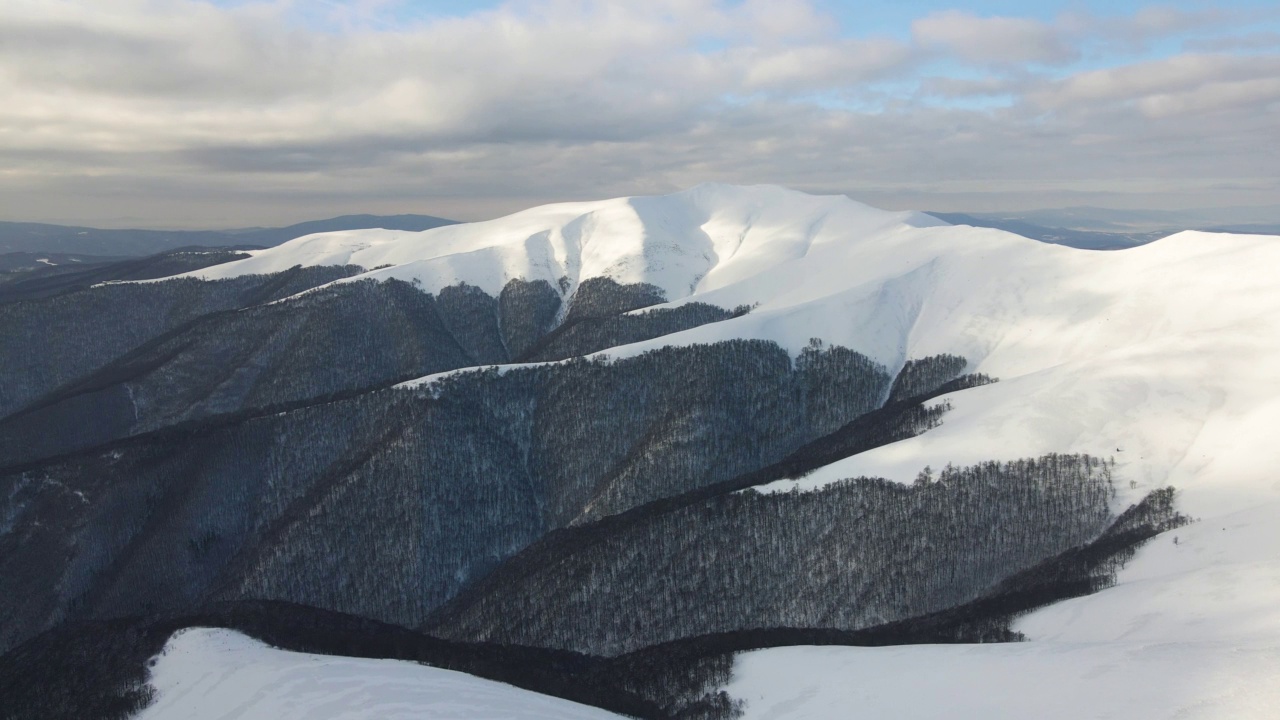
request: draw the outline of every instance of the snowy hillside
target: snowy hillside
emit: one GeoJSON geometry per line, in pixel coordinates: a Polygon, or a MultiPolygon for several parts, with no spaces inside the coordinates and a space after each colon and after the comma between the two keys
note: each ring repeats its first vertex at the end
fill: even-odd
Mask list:
{"type": "MultiPolygon", "coordinates": [[[[0,568],[33,593],[16,597],[9,638],[25,639],[78,611],[95,620],[147,602],[174,613],[214,601],[279,600],[380,620],[450,639],[592,653],[609,662],[665,647],[688,640],[703,679],[744,703],[746,718],[925,717],[1268,717],[1280,662],[1280,407],[1280,237],[1183,232],[1127,251],[1094,252],[770,186],[704,185],[672,195],[550,205],[498,219],[415,232],[367,230],[311,235],[182,277],[226,281],[101,286],[46,313],[16,309],[10,326],[37,330],[68,316],[94,328],[134,327],[133,315],[99,322],[110,298],[175,310],[131,344],[101,341],[55,378],[33,372],[10,404],[36,409],[0,418],[0,448],[13,456],[0,485],[10,502],[0,568]],[[1010,617],[1028,644],[794,648],[796,634],[846,645],[881,627],[924,631],[902,642],[1008,639],[1010,617]],[[1127,507],[1158,495],[1174,499],[1177,521],[1108,537],[1127,507]],[[931,627],[928,618],[1017,593],[1028,603],[931,627]],[[1076,551],[1103,538],[1114,545],[1086,574],[1063,580],[1076,551]],[[64,547],[75,564],[67,574],[45,561],[44,547],[64,547]],[[1052,593],[1035,584],[1046,566],[1062,571],[1052,593]],[[899,383],[921,367],[928,380],[898,396],[899,383]],[[950,481],[916,483],[951,465],[950,481]],[[1139,548],[1110,584],[1113,563],[1139,548]]],[[[423,666],[281,653],[226,631],[192,630],[172,640],[150,677],[160,697],[142,718],[223,717],[249,707],[271,718],[297,706],[298,716],[605,717],[603,713],[423,666]]],[[[644,687],[664,709],[703,703],[717,719],[734,712],[695,686],[674,692],[661,681],[644,687]]]]}
{"type": "Polygon", "coordinates": [[[380,230],[362,230],[305,236],[271,249],[251,252],[252,258],[189,274],[210,279],[281,271],[297,265],[358,265],[370,271],[349,280],[394,278],[418,281],[428,293],[458,283],[467,283],[495,296],[510,279],[544,280],[557,287],[563,278],[570,293],[583,280],[605,277],[624,284],[649,283],[661,289],[672,301],[734,285],[830,246],[861,238],[870,240],[899,227],[941,225],[938,219],[919,213],[888,213],[856,203],[843,196],[812,196],[772,186],[741,187],[705,184],[673,195],[547,205],[494,220],[439,228],[417,233],[380,230]]]}
{"type": "MultiPolygon", "coordinates": [[[[1056,677],[1058,687],[1077,674],[1079,697],[1109,683],[1135,707],[1130,717],[1183,717],[1175,711],[1189,707],[1187,717],[1266,717],[1280,663],[1280,489],[1274,478],[1280,449],[1270,436],[1280,424],[1280,296],[1266,269],[1280,261],[1280,237],[1183,233],[1143,247],[1106,255],[1077,251],[1060,253],[1053,267],[1037,269],[1028,262],[993,264],[991,277],[973,274],[969,282],[936,285],[926,292],[923,313],[910,337],[950,337],[953,348],[977,339],[982,350],[970,356],[980,371],[999,376],[1002,382],[937,400],[953,406],[940,427],[924,435],[843,460],[797,480],[775,483],[770,490],[812,489],[839,478],[870,474],[909,482],[923,467],[1033,454],[1051,449],[1115,457],[1120,484],[1119,506],[1158,486],[1176,486],[1181,510],[1200,521],[1145,546],[1119,576],[1117,587],[1043,608],[1015,626],[1038,644],[1035,652],[1012,648],[983,649],[983,662],[1056,677]],[[1187,695],[1145,692],[1158,675],[1179,688],[1200,688],[1187,695]]],[[[972,665],[973,658],[953,648],[903,650],[900,654],[849,651],[849,669],[882,667],[886,657],[930,666],[972,665]]],[[[1100,701],[1096,708],[1073,716],[1100,716],[1117,705],[1100,701]]]]}
{"type": "Polygon", "coordinates": [[[822,720],[853,717],[935,720],[943,718],[962,720],[1099,720],[1122,717],[1128,720],[1262,720],[1273,717],[1280,700],[1280,650],[1274,645],[1219,643],[1115,643],[1073,644],[1032,642],[1011,644],[929,645],[877,648],[809,647],[778,648],[747,653],[737,658],[734,681],[727,688],[731,695],[746,702],[746,720],[822,720]]]}
{"type": "Polygon", "coordinates": [[[1194,617],[1280,638],[1280,491],[1272,470],[1280,465],[1280,445],[1270,438],[1280,421],[1280,292],[1270,269],[1280,265],[1280,237],[1183,232],[1134,249],[1105,253],[1049,245],[994,229],[941,225],[926,215],[878,211],[842,197],[815,197],[780,188],[705,185],[674,195],[546,206],[491,221],[410,233],[362,231],[311,236],[197,273],[210,278],[282,269],[297,264],[356,263],[367,268],[392,264],[361,277],[417,278],[428,289],[463,281],[495,293],[511,277],[580,280],[599,276],[658,285],[675,305],[694,300],[725,306],[756,305],[744,316],[604,352],[614,359],[656,348],[740,338],[770,339],[797,353],[814,337],[859,351],[896,371],[908,359],[953,352],[970,360],[969,370],[1001,378],[999,383],[938,399],[952,406],[941,427],[918,437],[860,454],[768,490],[811,489],[841,478],[870,475],[910,482],[923,468],[1061,452],[1114,457],[1121,482],[1118,509],[1160,486],[1177,487],[1181,511],[1203,522],[1185,530],[1179,547],[1151,546],[1126,570],[1119,588],[1047,610],[1025,622],[1025,632],[1063,639],[1114,640],[1138,624],[1152,628],[1145,640],[1159,640],[1194,617]],[[1122,602],[1107,599],[1129,592],[1129,577],[1144,589],[1122,602]],[[1167,593],[1198,600],[1159,604],[1167,593]],[[1093,618],[1089,608],[1104,606],[1103,617],[1093,618]]]}
{"type": "MultiPolygon", "coordinates": [[[[573,285],[592,277],[657,284],[674,305],[695,300],[725,307],[756,305],[748,315],[603,352],[610,357],[625,357],[660,347],[748,337],[775,341],[796,353],[813,338],[850,347],[895,370],[907,359],[949,352],[968,358],[971,370],[1001,378],[1001,383],[955,397],[945,427],[907,443],[858,456],[807,477],[804,486],[862,473],[910,480],[925,466],[1054,452],[1081,452],[1114,457],[1139,490],[1168,483],[1186,491],[1193,511],[1217,513],[1250,507],[1258,498],[1239,487],[1243,479],[1275,466],[1280,450],[1264,439],[1280,420],[1280,294],[1268,269],[1280,263],[1280,238],[1185,232],[1130,250],[1102,253],[1049,245],[994,229],[941,225],[924,214],[881,212],[839,196],[818,197],[774,187],[701,186],[673,195],[545,206],[491,221],[407,233],[373,230],[308,236],[193,275],[223,277],[323,264],[392,265],[344,280],[393,277],[418,279],[427,291],[463,281],[495,295],[509,278],[567,280],[573,285]],[[1227,477],[1247,498],[1201,498],[1196,478],[1227,477]]],[[[1267,489],[1267,498],[1280,500],[1280,489],[1267,489]]]]}
{"type": "Polygon", "coordinates": [[[400,661],[342,658],[277,650],[230,630],[194,628],[175,634],[155,661],[150,680],[158,696],[154,703],[137,716],[138,720],[360,720],[467,718],[473,720],[603,720],[620,717],[609,712],[455,672],[400,661]]]}

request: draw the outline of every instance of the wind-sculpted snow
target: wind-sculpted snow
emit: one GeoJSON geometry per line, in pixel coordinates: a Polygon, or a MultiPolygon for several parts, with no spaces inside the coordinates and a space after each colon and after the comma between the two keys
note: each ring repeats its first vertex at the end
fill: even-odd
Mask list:
{"type": "Polygon", "coordinates": [[[658,287],[670,301],[725,287],[805,256],[822,247],[860,236],[870,238],[896,227],[944,224],[935,218],[919,213],[888,213],[837,196],[812,196],[772,186],[741,187],[707,184],[673,195],[547,205],[490,221],[443,227],[416,233],[379,230],[364,230],[306,236],[254,254],[253,258],[193,273],[197,277],[218,278],[276,272],[297,266],[358,264],[372,271],[360,278],[417,280],[428,292],[465,281],[495,295],[511,279],[544,280],[555,285],[563,278],[571,289],[589,278],[609,278],[621,284],[647,283],[658,287]]]}

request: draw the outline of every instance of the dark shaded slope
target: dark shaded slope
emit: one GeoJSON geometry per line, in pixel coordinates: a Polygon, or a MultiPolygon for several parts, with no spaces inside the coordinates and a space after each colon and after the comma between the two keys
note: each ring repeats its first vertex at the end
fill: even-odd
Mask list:
{"type": "Polygon", "coordinates": [[[1116,571],[1145,540],[1188,521],[1174,510],[1172,488],[1156,491],[1118,517],[1096,541],[1069,550],[1009,578],[978,599],[942,611],[854,631],[823,628],[761,628],[683,638],[612,658],[526,647],[450,642],[371,620],[288,603],[246,602],[215,605],[190,614],[66,625],[31,640],[0,657],[0,717],[10,720],[65,718],[126,718],[153,698],[146,684],[148,658],[156,654],[174,631],[190,627],[218,627],[234,629],[286,650],[357,657],[402,659],[468,673],[640,718],[734,718],[741,709],[718,689],[729,680],[735,652],[791,645],[876,646],[917,643],[1008,641],[1016,638],[1007,625],[1015,615],[1053,601],[1095,591],[1113,583],[1116,571]]]}
{"type": "MultiPolygon", "coordinates": [[[[940,386],[959,377],[968,366],[968,361],[962,357],[945,354],[920,359],[906,361],[896,377],[886,404],[909,400],[929,394],[940,386]]],[[[979,381],[986,379],[978,376],[979,381]]]]}
{"type": "Polygon", "coordinates": [[[569,551],[543,555],[521,579],[502,572],[484,583],[488,592],[468,593],[459,610],[431,628],[456,639],[483,640],[615,654],[686,636],[759,627],[818,627],[856,629],[937,611],[973,600],[1010,574],[1093,539],[1107,526],[1111,491],[1107,467],[1087,458],[1053,456],[1032,461],[946,470],[935,480],[912,487],[866,479],[837,483],[815,492],[760,494],[752,491],[722,495],[604,533],[580,536],[569,551]]]}
{"type": "Polygon", "coordinates": [[[1024,613],[1058,601],[1088,595],[1114,585],[1118,572],[1147,541],[1162,533],[1192,522],[1174,508],[1175,489],[1168,487],[1154,491],[1114,519],[1103,533],[1091,542],[1068,549],[1020,572],[1016,572],[972,601],[935,612],[857,630],[804,627],[756,628],[684,638],[650,646],[607,661],[620,677],[663,677],[670,669],[722,665],[735,653],[773,647],[807,645],[884,646],[910,644],[1005,642],[1025,639],[1010,628],[1011,623],[1024,613]]]}
{"type": "Polygon", "coordinates": [[[0,305],[0,369],[0,416],[7,415],[64,385],[91,374],[155,338],[194,326],[202,317],[275,300],[354,273],[355,267],[298,268],[273,275],[247,276],[217,281],[177,279],[153,283],[104,285],[66,295],[0,305]]]}
{"type": "MultiPolygon", "coordinates": [[[[939,384],[914,397],[894,402],[862,414],[831,432],[801,445],[781,459],[722,481],[709,483],[672,482],[672,477],[655,480],[651,477],[644,482],[697,488],[659,497],[643,504],[567,528],[552,531],[524,551],[505,562],[486,578],[472,585],[434,615],[428,627],[445,627],[457,621],[456,615],[474,608],[487,594],[533,582],[550,566],[587,548],[619,535],[633,532],[663,516],[702,506],[728,494],[785,478],[795,478],[834,462],[880,446],[915,436],[937,425],[948,407],[944,405],[927,408],[924,403],[936,396],[994,382],[985,375],[968,375],[950,379],[946,371],[957,369],[952,357],[944,355],[913,361],[918,377],[931,377],[939,384]]],[[[837,347],[831,357],[839,357],[841,349],[837,347]]],[[[808,353],[820,353],[815,345],[808,353]]],[[[895,384],[902,382],[902,373],[895,384]]]]}
{"type": "Polygon", "coordinates": [[[49,268],[58,272],[37,272],[28,277],[13,280],[0,286],[0,303],[34,300],[86,290],[98,283],[146,280],[167,277],[249,257],[248,255],[235,249],[223,249],[183,248],[139,259],[129,259],[83,267],[49,268]]]}
{"type": "MultiPolygon", "coordinates": [[[[259,305],[244,310],[213,315],[154,340],[116,362],[0,422],[0,455],[12,464],[82,449],[184,421],[324,397],[343,391],[379,387],[395,381],[456,368],[501,361],[485,353],[484,337],[456,336],[446,323],[450,310],[466,317],[466,303],[440,301],[399,281],[384,283],[360,282],[337,285],[282,303],[259,305]]],[[[496,318],[489,316],[490,335],[496,335],[496,318]]]]}
{"type": "Polygon", "coordinates": [[[632,366],[640,357],[612,364],[583,363],[577,373],[553,375],[540,408],[552,411],[533,420],[555,449],[536,459],[538,473],[559,486],[575,488],[570,496],[591,498],[585,506],[552,507],[557,526],[605,517],[641,504],[721,482],[777,461],[799,446],[873,410],[890,379],[884,369],[860,354],[841,347],[805,349],[793,362],[777,345],[762,341],[730,341],[708,346],[657,349],[643,355],[644,372],[628,374],[623,385],[616,381],[614,368],[632,366]],[[594,446],[607,460],[585,473],[576,447],[594,446]],[[642,426],[635,421],[648,416],[654,420],[642,426]],[[590,486],[581,482],[584,476],[595,478],[590,486]],[[577,422],[564,423],[559,418],[576,418],[577,422]]]}
{"type": "Polygon", "coordinates": [[[889,378],[862,357],[839,348],[809,351],[796,365],[778,346],[761,342],[731,342],[710,346],[671,348],[613,363],[583,361],[513,370],[463,373],[422,392],[385,390],[256,417],[204,422],[10,471],[0,478],[0,576],[23,590],[0,598],[0,644],[8,645],[60,621],[182,609],[215,598],[270,598],[301,602],[405,624],[421,624],[432,609],[546,532],[567,523],[723,481],[772,463],[870,409],[887,389],[889,378]],[[673,417],[690,442],[671,442],[673,417]]]}
{"type": "Polygon", "coordinates": [[[584,655],[540,649],[450,642],[372,620],[288,603],[247,602],[218,605],[182,616],[139,618],[66,626],[42,635],[0,658],[0,696],[5,699],[0,715],[4,720],[69,719],[123,720],[152,701],[152,692],[146,684],[148,659],[158,654],[173,632],[192,627],[231,628],[279,648],[300,652],[411,661],[508,683],[514,686],[642,718],[663,718],[669,715],[657,703],[624,689],[606,674],[595,671],[600,661],[584,655]],[[59,682],[59,692],[47,692],[49,681],[59,682]]]}
{"type": "Polygon", "coordinates": [[[689,303],[675,308],[657,309],[638,314],[624,314],[601,318],[586,318],[566,323],[519,357],[521,362],[549,361],[588,354],[616,346],[640,342],[735,317],[734,313],[715,306],[702,303],[689,303]]]}
{"type": "Polygon", "coordinates": [[[219,247],[242,245],[274,246],[295,238],[314,233],[372,228],[412,231],[419,231],[452,224],[456,221],[423,215],[347,215],[323,220],[303,222],[285,227],[224,230],[165,230],[103,229],[42,223],[0,222],[0,252],[81,253],[96,255],[142,256],[190,246],[219,247]]]}
{"type": "Polygon", "coordinates": [[[551,332],[512,357],[516,362],[535,362],[556,360],[588,354],[616,346],[638,342],[735,317],[735,313],[704,303],[690,303],[677,308],[659,309],[632,316],[628,313],[665,302],[665,296],[659,288],[648,284],[621,285],[608,278],[592,278],[582,282],[575,292],[564,320],[551,332]]]}
{"type": "Polygon", "coordinates": [[[0,254],[0,288],[15,282],[81,271],[89,267],[105,265],[129,259],[124,256],[106,256],[72,253],[9,252],[0,254]]]}
{"type": "Polygon", "coordinates": [[[559,359],[658,336],[730,317],[728,312],[702,304],[632,316],[616,314],[659,299],[650,289],[592,281],[584,283],[564,324],[555,327],[561,297],[546,282],[511,281],[496,299],[469,285],[449,286],[431,296],[402,281],[338,283],[278,303],[256,304],[298,287],[292,276],[316,276],[318,271],[299,268],[274,276],[261,276],[254,292],[224,299],[236,313],[205,306],[183,316],[188,322],[169,327],[149,321],[148,306],[163,308],[176,291],[233,287],[223,283],[177,280],[118,289],[100,288],[37,303],[17,303],[7,309],[15,339],[27,338],[35,348],[43,344],[55,357],[23,356],[26,369],[0,381],[14,393],[44,395],[0,422],[0,465],[20,463],[71,452],[180,422],[365,390],[447,370],[504,363],[537,347],[542,358],[559,359]],[[65,318],[85,328],[88,336],[71,359],[58,354],[66,348],[48,338],[50,317],[65,318]],[[165,330],[113,360],[111,349],[129,345],[123,338],[144,336],[144,330],[165,330]],[[47,384],[91,365],[97,356],[108,362],[54,389],[47,384]],[[138,314],[121,317],[121,308],[130,308],[138,314]]]}
{"type": "Polygon", "coordinates": [[[110,623],[41,638],[0,661],[0,689],[32,682],[22,668],[37,667],[42,678],[66,677],[74,693],[23,693],[22,716],[83,716],[84,708],[127,708],[142,702],[140,660],[174,628],[196,624],[236,627],[293,650],[422,660],[644,717],[730,718],[738,710],[717,688],[728,680],[733,651],[787,644],[880,644],[1014,639],[1007,622],[1018,612],[1104,587],[1138,543],[1185,520],[1174,511],[1172,491],[1159,491],[1118,519],[1108,518],[1109,466],[1086,457],[1057,456],[924,474],[913,488],[864,478],[803,495],[731,492],[797,474],[930,428],[946,407],[924,408],[927,398],[990,381],[980,375],[950,379],[965,363],[948,355],[911,362],[892,383],[862,357],[841,348],[811,347],[794,363],[768,342],[735,342],[706,347],[672,348],[613,363],[577,360],[562,365],[460,374],[418,391],[384,390],[253,417],[211,418],[0,476],[0,574],[25,592],[0,598],[0,647],[55,623],[144,613],[187,613],[217,599],[278,598],[419,625],[439,603],[457,595],[432,623],[458,637],[491,637],[626,653],[612,659],[431,640],[405,630],[275,603],[227,606],[186,618],[110,623]],[[108,655],[135,658],[102,672],[84,665],[108,655]],[[920,392],[866,413],[878,398],[920,392]]]}

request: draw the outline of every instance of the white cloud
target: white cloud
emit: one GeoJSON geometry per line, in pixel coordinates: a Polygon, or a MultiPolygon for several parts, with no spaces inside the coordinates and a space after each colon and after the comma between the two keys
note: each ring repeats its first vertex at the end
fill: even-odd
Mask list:
{"type": "Polygon", "coordinates": [[[1280,32],[1257,31],[1253,32],[1206,38],[1188,40],[1187,46],[1190,50],[1206,52],[1220,52],[1266,50],[1280,50],[1280,32]]]}
{"type": "Polygon", "coordinates": [[[1161,60],[1081,73],[1047,86],[1032,94],[1032,98],[1040,107],[1051,109],[1078,107],[1086,109],[1107,103],[1135,103],[1156,100],[1156,104],[1182,98],[1177,104],[1184,108],[1227,109],[1243,101],[1260,110],[1276,98],[1266,88],[1280,76],[1280,56],[1246,56],[1199,54],[1185,54],[1161,60]],[[1244,94],[1227,88],[1255,87],[1258,92],[1244,94]],[[1234,99],[1228,104],[1220,104],[1229,97],[1234,99]]]}
{"type": "Polygon", "coordinates": [[[996,77],[987,77],[976,79],[933,76],[923,78],[921,82],[921,95],[928,97],[933,96],[952,99],[987,97],[1013,94],[1020,91],[1023,85],[1019,81],[996,77]]]}
{"type": "Polygon", "coordinates": [[[804,91],[822,88],[843,88],[887,76],[906,67],[913,61],[913,49],[902,43],[887,39],[872,40],[847,40],[827,43],[788,47],[763,51],[753,50],[741,53],[736,65],[746,70],[742,81],[746,88],[782,91],[793,90],[804,91]]]}
{"type": "Polygon", "coordinates": [[[921,45],[946,50],[969,62],[997,65],[1018,65],[1026,63],[1064,63],[1075,58],[1078,52],[1066,42],[1057,28],[1032,19],[1003,17],[981,17],[964,11],[952,10],[933,13],[913,22],[911,27],[912,35],[921,45]]]}
{"type": "MultiPolygon", "coordinates": [[[[1095,19],[1051,25],[1019,18],[982,18],[959,12],[930,15],[914,23],[912,41],[847,36],[810,2],[691,0],[514,2],[468,16],[397,23],[373,22],[386,8],[340,4],[324,26],[299,21],[300,3],[253,3],[224,8],[193,0],[3,0],[0,11],[0,216],[34,219],[91,219],[126,214],[172,222],[240,225],[357,210],[415,210],[462,216],[486,215],[539,201],[666,190],[704,180],[785,183],[816,190],[851,190],[905,198],[917,191],[1010,193],[1099,187],[1099,180],[1137,192],[1183,177],[1271,189],[1277,176],[1274,140],[1280,56],[1200,53],[1051,78],[1026,63],[1063,63],[1084,43],[1130,32],[1170,32],[1187,24],[1180,16],[1147,12],[1105,26],[1095,19]],[[1011,106],[981,111],[937,106],[954,98],[1007,97],[1011,106]],[[923,77],[921,68],[942,58],[956,77],[923,77]]],[[[1255,196],[1236,194],[1228,201],[1246,205],[1255,196]]]]}

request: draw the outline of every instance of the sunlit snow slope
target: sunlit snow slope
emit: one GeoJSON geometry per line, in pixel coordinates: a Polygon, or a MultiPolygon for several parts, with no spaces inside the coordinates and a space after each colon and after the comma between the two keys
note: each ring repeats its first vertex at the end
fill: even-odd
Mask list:
{"type": "Polygon", "coordinates": [[[157,692],[157,701],[136,717],[140,720],[392,720],[400,718],[447,720],[606,720],[620,717],[605,711],[460,673],[401,661],[345,658],[281,651],[230,630],[193,628],[173,635],[151,670],[151,683],[157,692]]]}
{"type": "MultiPolygon", "coordinates": [[[[1080,698],[1102,687],[1113,700],[1054,715],[1027,708],[1018,695],[999,696],[1006,680],[989,678],[988,695],[973,695],[975,717],[1101,717],[1113,705],[1119,716],[1255,717],[1274,697],[1280,630],[1280,376],[1280,237],[1183,232],[1131,250],[1100,252],[1048,245],[999,230],[943,225],[925,215],[877,211],[842,197],[815,197],[778,188],[706,185],[675,195],[547,206],[492,221],[412,233],[365,231],[311,236],[194,274],[209,277],[280,270],[299,264],[391,265],[360,277],[417,279],[426,291],[463,281],[495,294],[509,278],[544,279],[570,294],[580,281],[597,276],[658,285],[672,304],[696,300],[726,307],[756,305],[748,315],[606,352],[615,358],[658,347],[741,338],[774,340],[795,353],[813,338],[853,348],[895,370],[906,360],[947,352],[969,358],[969,371],[997,376],[1001,382],[937,399],[953,406],[937,429],[771,486],[769,490],[811,489],[841,478],[870,474],[909,483],[923,468],[1062,453],[1087,453],[1117,460],[1118,510],[1158,487],[1176,486],[1180,511],[1200,521],[1152,542],[1121,572],[1117,587],[1033,613],[1017,626],[1037,643],[1029,647],[822,651],[801,664],[789,649],[762,651],[740,660],[739,691],[754,717],[838,717],[866,699],[841,684],[885,695],[887,668],[951,667],[1058,682],[1064,697],[1080,698]],[[796,707],[837,709],[786,715],[776,702],[796,687],[764,682],[778,668],[814,667],[804,678],[815,694],[796,707]],[[1158,679],[1183,694],[1152,694],[1145,683],[1158,679]],[[1218,699],[1195,705],[1196,687],[1218,699]],[[1246,681],[1264,667],[1272,683],[1246,681]]],[[[936,717],[938,712],[896,705],[882,713],[898,717],[936,717]]],[[[926,695],[909,693],[900,701],[927,703],[926,695]]]]}
{"type": "Polygon", "coordinates": [[[1280,652],[1276,648],[1219,644],[1136,643],[1064,644],[1031,642],[1007,644],[908,646],[882,648],[792,647],[746,653],[737,659],[729,694],[745,702],[746,720],[812,720],[859,717],[901,720],[1100,720],[1119,717],[1128,720],[1233,720],[1273,718],[1280,703],[1280,652]]]}
{"type": "Polygon", "coordinates": [[[582,280],[605,276],[620,283],[647,283],[659,287],[672,301],[731,287],[746,279],[772,274],[779,268],[857,238],[874,238],[902,227],[940,225],[944,223],[921,213],[890,213],[871,208],[840,196],[812,196],[772,186],[742,187],[707,184],[673,195],[547,205],[489,221],[449,226],[416,233],[376,229],[309,235],[273,248],[251,252],[252,257],[188,274],[209,279],[281,271],[297,265],[358,265],[371,271],[345,281],[394,278],[418,281],[427,292],[464,281],[495,296],[510,279],[544,280],[571,293],[582,280]]]}

